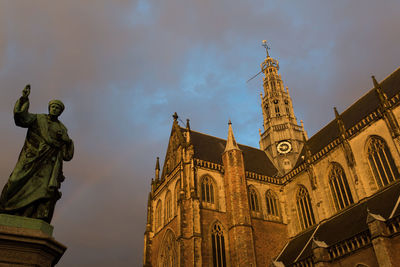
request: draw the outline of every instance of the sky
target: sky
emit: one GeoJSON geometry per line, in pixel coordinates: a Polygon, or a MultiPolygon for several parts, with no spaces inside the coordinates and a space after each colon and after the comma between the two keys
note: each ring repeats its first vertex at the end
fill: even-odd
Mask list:
{"type": "Polygon", "coordinates": [[[59,119],[66,125],[75,145],[75,155],[73,160],[64,164],[65,179],[61,189],[63,196],[57,204],[53,222],[55,239],[69,247],[57,266],[65,267],[140,266],[142,261],[147,199],[157,156],[163,164],[173,119],[172,114],[177,111],[180,120],[190,119],[191,129],[226,139],[228,128],[227,121],[231,119],[236,140],[242,144],[258,147],[258,129],[263,126],[259,95],[262,90],[262,75],[247,83],[248,79],[258,72],[266,54],[261,41],[266,39],[271,47],[270,55],[279,60],[283,82],[289,89],[298,121],[302,120],[310,137],[334,118],[333,106],[341,112],[372,88],[371,74],[381,81],[400,66],[400,18],[400,1],[396,0],[279,1],[203,0],[84,0],[55,1],[47,0],[0,0],[0,188],[5,184],[16,162],[26,134],[26,129],[15,127],[12,115],[13,106],[25,85],[31,84],[30,113],[46,113],[48,100],[61,99],[67,107],[59,119]]]}

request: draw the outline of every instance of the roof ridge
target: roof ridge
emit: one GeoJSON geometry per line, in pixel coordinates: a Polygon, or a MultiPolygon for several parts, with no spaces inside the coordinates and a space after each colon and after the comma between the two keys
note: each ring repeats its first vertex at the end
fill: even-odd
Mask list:
{"type": "MultiPolygon", "coordinates": [[[[191,129],[190,131],[193,132],[207,136],[221,140],[225,141],[226,143],[227,139],[225,139],[218,137],[207,134],[197,131],[191,129]]],[[[250,146],[239,143],[236,143],[240,146],[246,147],[264,152],[264,151],[258,148],[257,148],[250,146]]],[[[181,127],[181,128],[186,130],[186,128],[181,127]]]]}
{"type": "Polygon", "coordinates": [[[360,201],[349,206],[336,213],[330,217],[322,220],[317,224],[315,224],[311,227],[304,230],[299,233],[291,238],[291,240],[292,240],[307,233],[313,229],[313,226],[318,227],[316,226],[321,225],[330,221],[335,218],[340,216],[348,212],[354,208],[358,206],[379,195],[380,195],[390,189],[400,184],[400,180],[394,181],[391,185],[384,188],[379,191],[374,193],[374,194],[364,198],[360,200],[360,201]]]}
{"type": "Polygon", "coordinates": [[[374,193],[374,194],[364,198],[358,201],[358,202],[351,205],[330,217],[321,221],[320,222],[319,224],[325,223],[339,216],[348,212],[354,208],[367,202],[377,196],[382,194],[387,191],[400,184],[400,180],[394,182],[391,185],[381,189],[381,190],[374,193]]]}
{"type": "MultiPolygon", "coordinates": [[[[360,97],[358,98],[344,110],[339,114],[341,114],[345,113],[347,111],[351,108],[358,102],[375,89],[373,88],[372,88],[367,91],[360,97]]],[[[335,117],[334,119],[330,120],[318,131],[314,134],[307,140],[309,140],[314,137],[326,127],[331,123],[335,121],[335,117]]],[[[398,71],[400,71],[400,67],[398,67],[398,68],[387,76],[382,80],[378,83],[381,84],[398,71]]]]}
{"type": "MultiPolygon", "coordinates": [[[[350,105],[342,112],[339,114],[342,114],[352,107],[355,104],[359,101],[364,97],[375,89],[375,87],[374,87],[370,89],[366,92],[354,102],[350,105]]],[[[400,70],[400,67],[398,67],[398,68],[383,79],[379,82],[380,85],[384,82],[391,76],[395,74],[396,72],[400,70]]]]}

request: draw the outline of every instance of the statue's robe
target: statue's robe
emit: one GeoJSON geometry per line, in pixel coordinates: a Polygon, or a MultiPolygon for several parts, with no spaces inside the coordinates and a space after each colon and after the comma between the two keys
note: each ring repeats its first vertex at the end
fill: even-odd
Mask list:
{"type": "Polygon", "coordinates": [[[20,98],[15,105],[14,110],[14,116],[15,124],[20,127],[28,128],[26,139],[17,163],[9,179],[2,192],[0,199],[0,209],[5,213],[37,218],[50,222],[53,214],[55,202],[62,196],[58,190],[64,178],[62,169],[63,161],[68,161],[72,159],[74,151],[74,147],[73,142],[67,144],[57,139],[57,133],[59,133],[67,135],[67,128],[58,120],[52,121],[48,114],[31,114],[28,112],[29,104],[29,100],[23,101],[20,98]]]}

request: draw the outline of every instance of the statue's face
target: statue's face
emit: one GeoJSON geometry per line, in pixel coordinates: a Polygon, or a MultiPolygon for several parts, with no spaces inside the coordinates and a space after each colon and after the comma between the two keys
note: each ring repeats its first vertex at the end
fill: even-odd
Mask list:
{"type": "Polygon", "coordinates": [[[61,115],[62,111],[62,107],[60,105],[56,104],[51,104],[49,107],[49,114],[53,116],[57,116],[57,117],[61,115]]]}

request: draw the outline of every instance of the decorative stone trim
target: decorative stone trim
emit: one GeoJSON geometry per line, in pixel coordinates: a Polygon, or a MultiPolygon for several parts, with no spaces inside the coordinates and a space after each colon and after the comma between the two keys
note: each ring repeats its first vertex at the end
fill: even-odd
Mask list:
{"type": "Polygon", "coordinates": [[[209,169],[220,171],[222,174],[224,171],[223,165],[207,161],[199,159],[194,159],[194,162],[196,166],[203,167],[209,169]]]}
{"type": "Polygon", "coordinates": [[[315,266],[313,260],[313,256],[310,256],[301,261],[297,262],[292,265],[292,267],[313,267],[315,266]]]}
{"type": "Polygon", "coordinates": [[[371,231],[367,230],[365,231],[360,233],[348,239],[335,244],[329,247],[328,250],[331,260],[335,260],[336,259],[344,256],[354,251],[364,247],[372,245],[371,244],[371,237],[370,232],[371,231]]]}
{"type": "Polygon", "coordinates": [[[400,216],[393,218],[387,221],[387,223],[386,223],[389,235],[394,235],[400,233],[400,216]]]}
{"type": "MultiPolygon", "coordinates": [[[[347,129],[345,134],[346,140],[356,135],[361,132],[364,128],[368,126],[372,123],[384,117],[379,110],[379,108],[366,116],[361,120],[349,129],[347,129]]],[[[336,138],[331,142],[324,147],[319,151],[313,154],[310,160],[310,164],[316,162],[323,157],[332,150],[336,148],[341,143],[340,138],[336,138]]],[[[294,177],[305,169],[304,163],[294,169],[284,176],[284,182],[285,184],[293,179],[294,177]]],[[[390,108],[397,106],[400,102],[400,92],[394,96],[392,98],[389,102],[390,104],[390,108]]]]}

